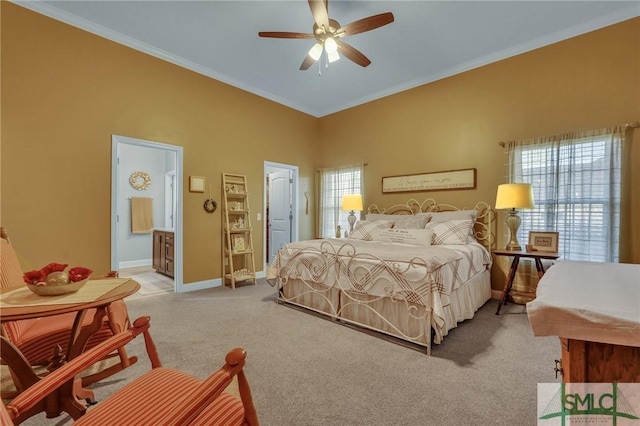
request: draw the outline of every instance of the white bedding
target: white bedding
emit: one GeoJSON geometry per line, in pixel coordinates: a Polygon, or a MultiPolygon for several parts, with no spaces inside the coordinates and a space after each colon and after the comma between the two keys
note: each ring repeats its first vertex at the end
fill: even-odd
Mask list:
{"type": "Polygon", "coordinates": [[[640,347],[640,265],[568,261],[561,261],[548,270],[538,284],[536,299],[527,304],[528,316],[535,336],[557,336],[579,340],[640,347]]]}
{"type": "Polygon", "coordinates": [[[478,274],[490,268],[491,256],[483,246],[477,243],[458,245],[441,245],[423,246],[352,239],[326,239],[296,242],[289,244],[280,250],[266,277],[271,281],[279,277],[282,286],[289,279],[302,279],[309,282],[319,283],[345,291],[360,291],[370,296],[387,297],[397,295],[413,303],[433,308],[433,319],[438,330],[445,324],[445,308],[450,302],[449,297],[453,291],[478,274]]]}

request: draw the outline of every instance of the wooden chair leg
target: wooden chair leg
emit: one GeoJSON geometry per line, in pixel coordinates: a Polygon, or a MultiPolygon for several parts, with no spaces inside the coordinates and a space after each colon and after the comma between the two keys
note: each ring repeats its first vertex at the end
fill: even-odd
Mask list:
{"type": "Polygon", "coordinates": [[[241,400],[245,409],[245,417],[249,426],[259,426],[259,422],[255,408],[252,398],[251,391],[247,380],[243,370],[240,370],[236,376],[238,381],[238,387],[240,395],[241,400]]]}
{"type": "MultiPolygon", "coordinates": [[[[115,335],[123,331],[117,324],[111,305],[107,306],[107,312],[108,322],[112,332],[114,336],[115,335]]],[[[118,348],[118,353],[120,358],[120,362],[123,369],[129,367],[130,365],[128,356],[124,347],[118,348]]],[[[128,315],[125,322],[125,328],[130,326],[128,315]]]]}

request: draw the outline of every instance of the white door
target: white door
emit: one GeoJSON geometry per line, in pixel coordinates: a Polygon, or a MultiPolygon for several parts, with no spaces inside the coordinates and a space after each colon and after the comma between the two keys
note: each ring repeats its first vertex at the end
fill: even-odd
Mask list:
{"type": "Polygon", "coordinates": [[[268,237],[269,241],[268,248],[269,258],[269,264],[274,259],[280,247],[283,245],[291,242],[293,211],[292,213],[291,190],[291,170],[283,170],[285,171],[274,172],[269,174],[269,198],[268,202],[269,210],[269,223],[268,225],[269,233],[268,237]]]}
{"type": "Polygon", "coordinates": [[[174,229],[175,227],[176,194],[175,179],[175,171],[165,173],[165,210],[164,226],[165,228],[174,229]]]}

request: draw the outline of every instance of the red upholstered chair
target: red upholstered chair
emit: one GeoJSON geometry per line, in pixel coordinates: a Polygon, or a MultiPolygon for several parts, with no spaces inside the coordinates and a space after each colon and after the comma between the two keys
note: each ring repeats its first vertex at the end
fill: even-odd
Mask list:
{"type": "MultiPolygon", "coordinates": [[[[219,426],[244,425],[255,426],[259,424],[248,383],[243,371],[246,355],[244,349],[236,348],[228,353],[223,366],[203,381],[178,370],[160,367],[154,350],[148,351],[154,368],[88,410],[86,414],[75,421],[74,425],[148,425],[161,426],[178,425],[219,426]],[[238,380],[240,399],[224,391],[232,381],[235,375],[238,380]]],[[[148,318],[138,318],[131,329],[120,333],[79,356],[30,387],[5,406],[11,418],[20,421],[20,417],[46,396],[62,386],[70,386],[74,375],[116,348],[128,342],[148,328],[148,318]]]]}
{"type": "MultiPolygon", "coordinates": [[[[1,334],[16,346],[32,366],[47,365],[57,344],[66,353],[70,338],[70,334],[75,318],[75,312],[49,317],[44,321],[37,319],[29,319],[2,323],[1,334]]],[[[5,288],[25,285],[23,278],[23,273],[16,254],[9,240],[5,229],[0,227],[0,287],[5,288]]],[[[102,328],[91,337],[87,344],[87,348],[93,347],[117,333],[127,329],[130,325],[127,308],[123,300],[119,300],[110,305],[102,328]]],[[[114,349],[113,354],[107,354],[106,358],[118,356],[119,362],[83,378],[82,383],[85,386],[103,379],[137,362],[137,357],[128,357],[123,346],[114,349]]],[[[84,317],[83,326],[90,324],[93,320],[95,309],[91,309],[84,317]]],[[[22,391],[23,386],[18,380],[14,380],[18,393],[22,391]]],[[[2,398],[16,396],[13,392],[2,392],[2,398]]]]}

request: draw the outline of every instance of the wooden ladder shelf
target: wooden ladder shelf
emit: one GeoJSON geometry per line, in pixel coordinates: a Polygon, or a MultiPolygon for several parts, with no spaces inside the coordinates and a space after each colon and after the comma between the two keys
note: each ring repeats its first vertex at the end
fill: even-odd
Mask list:
{"type": "Polygon", "coordinates": [[[255,270],[254,250],[252,240],[251,213],[249,203],[249,196],[246,176],[242,175],[223,173],[222,178],[223,210],[223,226],[222,269],[223,285],[230,285],[234,290],[237,282],[252,281],[257,285],[255,270]]]}

